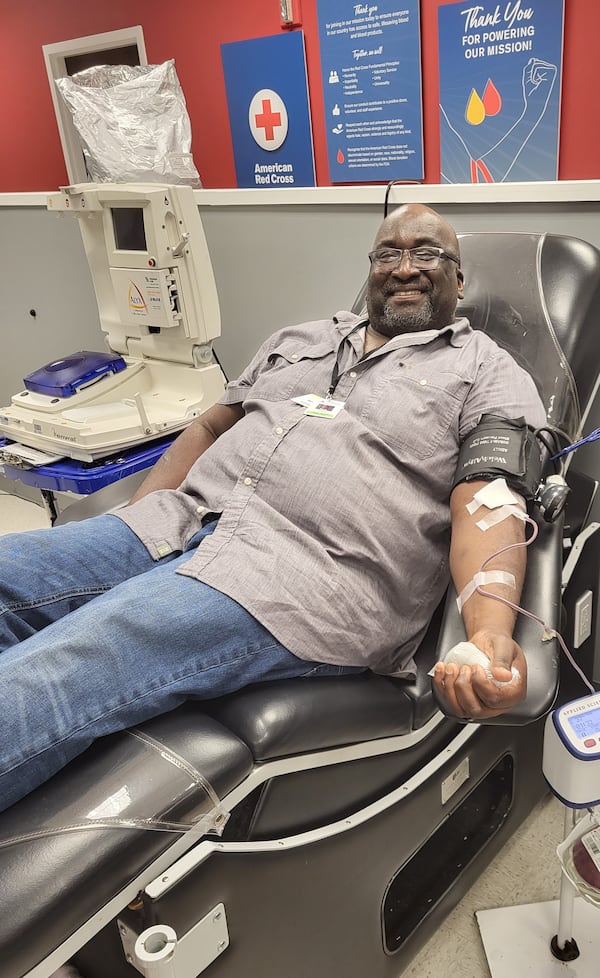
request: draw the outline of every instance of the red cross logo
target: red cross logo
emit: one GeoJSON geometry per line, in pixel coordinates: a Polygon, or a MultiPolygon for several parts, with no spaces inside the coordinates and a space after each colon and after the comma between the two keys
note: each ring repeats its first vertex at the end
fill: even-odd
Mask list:
{"type": "Polygon", "coordinates": [[[255,115],[255,123],[257,128],[263,128],[265,132],[265,139],[271,141],[275,138],[273,130],[281,125],[281,113],[273,111],[270,99],[262,99],[262,113],[255,115]]]}
{"type": "Polygon", "coordinates": [[[278,149],[286,139],[288,129],[288,116],[285,104],[280,96],[275,91],[268,89],[262,89],[254,94],[249,107],[248,120],[251,133],[255,141],[261,148],[272,152],[278,149]]]}

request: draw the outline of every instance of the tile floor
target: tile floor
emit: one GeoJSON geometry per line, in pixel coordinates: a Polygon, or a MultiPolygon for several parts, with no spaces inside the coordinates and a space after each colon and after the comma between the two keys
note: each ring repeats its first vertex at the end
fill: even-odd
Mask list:
{"type": "MultiPolygon", "coordinates": [[[[490,974],[475,917],[476,911],[499,907],[534,903],[556,899],[559,891],[559,865],[554,851],[563,834],[563,809],[555,799],[549,797],[539,805],[441,926],[439,930],[403,973],[402,978],[489,978],[490,974]]],[[[0,533],[47,526],[49,521],[46,513],[42,507],[0,490],[0,533]]],[[[542,973],[535,978],[545,978],[542,973]]]]}

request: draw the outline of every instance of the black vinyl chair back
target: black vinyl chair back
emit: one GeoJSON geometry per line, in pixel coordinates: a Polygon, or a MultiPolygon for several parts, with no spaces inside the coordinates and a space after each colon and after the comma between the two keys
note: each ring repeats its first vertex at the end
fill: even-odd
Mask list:
{"type": "Polygon", "coordinates": [[[465,277],[465,298],[459,304],[457,313],[468,317],[474,328],[486,331],[533,375],[546,408],[548,421],[564,429],[573,441],[580,433],[581,415],[587,415],[598,381],[598,367],[595,352],[595,331],[600,303],[600,252],[591,244],[573,237],[548,233],[536,234],[517,232],[475,232],[458,235],[465,277]]]}

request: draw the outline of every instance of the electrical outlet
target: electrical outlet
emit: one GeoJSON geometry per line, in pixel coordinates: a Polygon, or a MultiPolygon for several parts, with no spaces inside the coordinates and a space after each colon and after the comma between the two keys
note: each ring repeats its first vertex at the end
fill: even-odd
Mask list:
{"type": "Polygon", "coordinates": [[[593,594],[591,590],[585,590],[574,604],[574,634],[573,643],[574,649],[578,649],[591,635],[593,594]]]}

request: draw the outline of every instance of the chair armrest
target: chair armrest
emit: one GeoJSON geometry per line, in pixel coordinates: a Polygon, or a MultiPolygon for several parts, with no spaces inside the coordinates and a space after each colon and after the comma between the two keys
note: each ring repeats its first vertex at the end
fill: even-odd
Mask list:
{"type": "MultiPolygon", "coordinates": [[[[494,718],[487,718],[478,722],[497,725],[525,725],[546,714],[552,706],[557,695],[559,676],[559,645],[556,639],[542,641],[543,630],[538,622],[520,614],[517,619],[514,636],[526,656],[528,671],[527,696],[514,709],[494,718]]],[[[561,584],[563,545],[563,521],[559,518],[554,524],[538,522],[538,537],[528,549],[527,570],[520,605],[538,617],[550,628],[559,630],[561,618],[561,584]]],[[[452,586],[448,593],[438,640],[438,659],[443,658],[450,648],[465,639],[464,625],[456,604],[456,592],[452,586]]],[[[434,688],[434,696],[441,710],[447,713],[447,706],[434,688]]]]}

